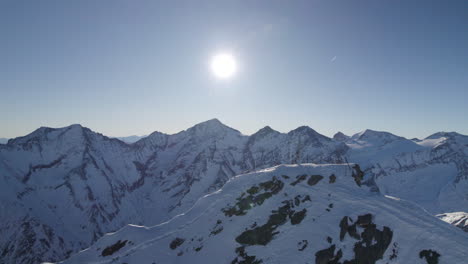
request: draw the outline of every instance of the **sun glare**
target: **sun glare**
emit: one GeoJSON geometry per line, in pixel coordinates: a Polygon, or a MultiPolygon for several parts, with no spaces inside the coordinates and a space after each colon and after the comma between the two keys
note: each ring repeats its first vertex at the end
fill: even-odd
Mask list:
{"type": "Polygon", "coordinates": [[[226,79],[231,77],[236,73],[237,69],[237,65],[235,59],[232,55],[227,53],[222,53],[224,54],[218,54],[213,57],[211,63],[211,69],[214,75],[218,78],[222,79],[226,79]]]}

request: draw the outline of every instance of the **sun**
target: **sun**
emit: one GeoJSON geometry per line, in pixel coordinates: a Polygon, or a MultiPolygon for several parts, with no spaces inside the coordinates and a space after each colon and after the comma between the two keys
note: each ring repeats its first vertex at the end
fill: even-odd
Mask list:
{"type": "Polygon", "coordinates": [[[214,56],[213,57],[211,61],[211,69],[214,75],[218,78],[222,79],[226,79],[230,78],[236,73],[237,69],[237,64],[235,59],[234,56],[228,53],[221,53],[214,56]]]}

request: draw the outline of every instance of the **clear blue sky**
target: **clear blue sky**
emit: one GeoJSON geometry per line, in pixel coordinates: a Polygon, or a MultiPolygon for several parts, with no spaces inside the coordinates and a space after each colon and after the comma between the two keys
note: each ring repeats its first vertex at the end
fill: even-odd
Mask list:
{"type": "Polygon", "coordinates": [[[407,0],[355,1],[308,0],[304,1],[141,1],[117,0],[43,1],[2,0],[0,4],[0,137],[23,136],[40,126],[60,127],[78,123],[109,136],[140,135],[158,131],[174,133],[205,120],[216,118],[248,135],[267,125],[284,133],[301,125],[307,125],[330,137],[338,131],[350,134],[366,129],[384,130],[408,137],[424,137],[436,131],[456,131],[468,135],[468,1],[411,1],[407,0]],[[209,69],[210,58],[218,51],[231,51],[238,60],[239,72],[232,80],[220,81],[213,77],[209,69]]]}

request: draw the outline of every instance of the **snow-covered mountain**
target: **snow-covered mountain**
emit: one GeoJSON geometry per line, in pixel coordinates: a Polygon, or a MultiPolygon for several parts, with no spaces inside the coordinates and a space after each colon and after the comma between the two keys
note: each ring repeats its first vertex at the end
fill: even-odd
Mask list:
{"type": "Polygon", "coordinates": [[[169,221],[152,227],[129,225],[115,233],[106,235],[91,247],[70,258],[62,263],[347,263],[405,263],[466,263],[468,238],[462,231],[430,215],[421,208],[412,203],[376,193],[360,183],[361,172],[356,165],[321,165],[306,164],[287,166],[283,165],[255,173],[243,175],[233,178],[220,190],[200,199],[190,211],[175,217],[169,221]]]}
{"type": "Polygon", "coordinates": [[[461,211],[466,212],[468,208],[468,136],[461,135],[456,133],[437,133],[417,142],[393,135],[389,133],[366,130],[353,136],[346,142],[350,150],[347,154],[347,160],[360,164],[366,174],[366,180],[380,189],[382,193],[398,197],[418,203],[431,213],[436,214],[461,211]]]}
{"type": "Polygon", "coordinates": [[[0,138],[0,144],[6,144],[7,143],[9,139],[5,138],[0,138]]]}
{"type": "Polygon", "coordinates": [[[468,137],[454,133],[438,133],[417,142],[387,133],[368,130],[353,136],[332,139],[321,135],[309,127],[300,127],[288,133],[280,133],[267,126],[249,137],[213,119],[173,135],[156,132],[132,144],[109,138],[78,125],[55,129],[51,128],[40,128],[29,135],[11,140],[5,145],[0,145],[0,218],[0,263],[36,263],[40,261],[56,261],[67,258],[71,254],[89,246],[107,232],[113,232],[128,224],[151,226],[167,220],[190,209],[200,198],[219,189],[230,179],[237,175],[282,164],[327,163],[346,164],[350,162],[358,163],[365,173],[362,184],[368,186],[373,192],[391,195],[415,202],[433,214],[457,212],[468,212],[467,196],[468,160],[468,137]]]}

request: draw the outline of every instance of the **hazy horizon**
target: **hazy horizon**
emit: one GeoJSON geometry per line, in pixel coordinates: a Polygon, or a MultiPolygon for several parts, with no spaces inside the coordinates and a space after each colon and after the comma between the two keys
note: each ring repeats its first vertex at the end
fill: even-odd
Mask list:
{"type": "Polygon", "coordinates": [[[172,134],[209,119],[216,118],[245,134],[252,134],[267,125],[281,132],[287,132],[304,124],[329,137],[339,131],[349,135],[368,129],[386,131],[409,138],[422,138],[440,131],[454,131],[467,135],[468,61],[468,1],[462,1],[301,1],[242,2],[238,1],[87,1],[7,1],[0,2],[0,28],[4,40],[0,45],[0,93],[2,97],[0,108],[0,138],[11,138],[25,135],[42,126],[62,127],[77,123],[108,136],[146,135],[156,131],[172,134]],[[228,80],[216,79],[210,70],[210,58],[221,52],[228,52],[236,59],[238,66],[236,74],[228,80]]]}

